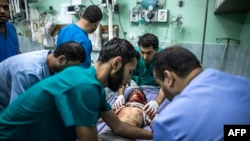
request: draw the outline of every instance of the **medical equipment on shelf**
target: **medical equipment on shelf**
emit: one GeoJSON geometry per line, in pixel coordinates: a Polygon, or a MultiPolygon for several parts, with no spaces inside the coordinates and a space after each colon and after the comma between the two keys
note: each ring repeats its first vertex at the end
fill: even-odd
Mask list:
{"type": "Polygon", "coordinates": [[[113,32],[113,25],[112,16],[113,12],[116,12],[118,5],[117,7],[116,0],[102,0],[101,3],[102,3],[102,7],[107,9],[108,13],[108,34],[109,32],[108,36],[109,40],[113,38],[114,37],[113,32]]]}
{"type": "Polygon", "coordinates": [[[23,20],[29,20],[29,18],[28,5],[27,0],[10,0],[9,2],[10,14],[12,22],[21,22],[23,20]]]}
{"type": "Polygon", "coordinates": [[[131,10],[130,11],[130,22],[139,22],[141,18],[144,18],[146,22],[167,22],[168,10],[166,9],[160,9],[158,8],[164,4],[163,0],[145,0],[139,1],[139,0],[136,2],[136,6],[131,10]]]}
{"type": "Polygon", "coordinates": [[[77,14],[81,14],[86,8],[86,6],[84,5],[72,5],[65,7],[66,9],[65,8],[66,14],[72,15],[77,14]]]}
{"type": "Polygon", "coordinates": [[[141,9],[140,8],[140,4],[138,0],[136,3],[136,6],[131,10],[130,11],[130,16],[129,17],[131,22],[136,22],[140,19],[139,14],[139,13],[141,9]]]}
{"type": "Polygon", "coordinates": [[[149,20],[150,23],[153,19],[154,22],[156,18],[154,17],[156,17],[155,10],[157,6],[157,0],[142,0],[141,4],[142,6],[143,7],[149,11],[146,11],[145,14],[146,18],[149,20]]]}

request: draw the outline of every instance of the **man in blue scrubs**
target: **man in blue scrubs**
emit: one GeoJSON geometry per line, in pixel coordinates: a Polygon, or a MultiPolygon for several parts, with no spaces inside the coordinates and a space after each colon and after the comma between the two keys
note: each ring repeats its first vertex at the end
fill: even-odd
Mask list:
{"type": "Polygon", "coordinates": [[[102,14],[101,10],[98,6],[94,5],[91,5],[87,7],[82,15],[82,16],[78,22],[68,25],[64,27],[59,31],[57,41],[57,46],[61,44],[62,43],[69,41],[75,41],[81,44],[85,50],[86,52],[86,60],[83,64],[83,67],[88,68],[91,64],[91,59],[92,45],[91,41],[88,36],[89,33],[93,33],[97,28],[102,18],[102,14]]]}
{"type": "Polygon", "coordinates": [[[158,114],[153,122],[153,141],[160,141],[215,141],[224,140],[224,133],[223,131],[224,125],[250,125],[250,88],[249,90],[250,83],[250,79],[232,75],[230,74],[213,69],[202,69],[200,63],[194,54],[187,49],[181,47],[175,46],[173,47],[168,47],[157,54],[154,64],[154,76],[157,82],[160,86],[165,95],[171,102],[158,114]]]}
{"type": "Polygon", "coordinates": [[[40,81],[27,90],[8,106],[0,115],[0,140],[31,141],[97,141],[98,137],[96,125],[99,118],[101,117],[110,127],[116,134],[130,138],[152,139],[152,133],[147,130],[139,128],[124,122],[121,122],[106,100],[105,87],[109,88],[113,91],[117,91],[120,86],[130,81],[132,72],[134,71],[139,55],[131,44],[127,40],[116,38],[114,38],[107,42],[100,52],[100,55],[96,63],[92,66],[88,68],[84,68],[81,66],[75,66],[69,67],[58,73],[52,76],[40,81]]]}
{"type": "Polygon", "coordinates": [[[53,53],[48,50],[43,50],[30,52],[17,55],[10,57],[0,63],[0,104],[0,112],[21,94],[30,87],[39,81],[60,71],[65,68],[69,66],[76,65],[80,65],[85,59],[85,51],[79,43],[73,42],[67,42],[60,45],[60,47],[55,49],[53,53]]]}
{"type": "Polygon", "coordinates": [[[0,22],[0,62],[9,57],[17,54],[20,53],[19,48],[18,38],[17,35],[15,27],[9,22],[8,21],[10,18],[9,1],[10,0],[0,0],[0,17],[1,15],[0,22]]]}

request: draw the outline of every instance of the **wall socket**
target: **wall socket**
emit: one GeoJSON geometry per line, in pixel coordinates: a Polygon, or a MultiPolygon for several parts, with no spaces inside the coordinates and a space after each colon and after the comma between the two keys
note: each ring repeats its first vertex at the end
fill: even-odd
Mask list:
{"type": "Polygon", "coordinates": [[[157,18],[157,22],[167,22],[168,14],[168,10],[166,9],[162,9],[158,10],[157,18]]]}

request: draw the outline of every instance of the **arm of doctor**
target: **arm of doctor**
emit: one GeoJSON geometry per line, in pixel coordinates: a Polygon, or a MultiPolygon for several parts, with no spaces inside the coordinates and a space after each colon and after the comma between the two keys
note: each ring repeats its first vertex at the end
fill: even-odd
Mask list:
{"type": "Polygon", "coordinates": [[[152,139],[152,132],[148,130],[140,128],[137,127],[125,122],[120,121],[118,117],[113,110],[111,110],[109,111],[100,113],[102,118],[112,130],[114,133],[128,138],[135,139],[152,139]]]}
{"type": "Polygon", "coordinates": [[[119,89],[117,92],[117,98],[114,103],[112,107],[114,109],[118,109],[123,105],[125,104],[125,100],[124,95],[125,87],[127,86],[124,85],[120,88],[119,89]]]}
{"type": "Polygon", "coordinates": [[[98,134],[96,126],[92,127],[82,126],[76,126],[76,130],[78,141],[98,141],[98,134]]]}
{"type": "Polygon", "coordinates": [[[152,119],[153,119],[159,107],[159,106],[165,99],[166,98],[162,90],[163,89],[160,89],[158,94],[155,100],[153,100],[149,102],[144,106],[143,110],[145,111],[146,115],[147,115],[152,119]]]}

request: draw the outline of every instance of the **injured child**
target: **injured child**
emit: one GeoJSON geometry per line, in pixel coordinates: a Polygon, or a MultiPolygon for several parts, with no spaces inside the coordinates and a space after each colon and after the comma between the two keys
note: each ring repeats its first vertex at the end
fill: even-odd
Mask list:
{"type": "MultiPolygon", "coordinates": [[[[150,125],[150,120],[143,111],[143,108],[147,101],[146,97],[142,89],[138,88],[134,88],[136,89],[132,90],[130,94],[129,94],[124,106],[123,106],[118,109],[114,109],[117,115],[121,121],[126,122],[138,127],[142,128],[148,125],[150,125]]],[[[99,135],[99,141],[135,141],[135,139],[130,139],[114,134],[111,129],[107,126],[106,127],[99,135]]]]}

